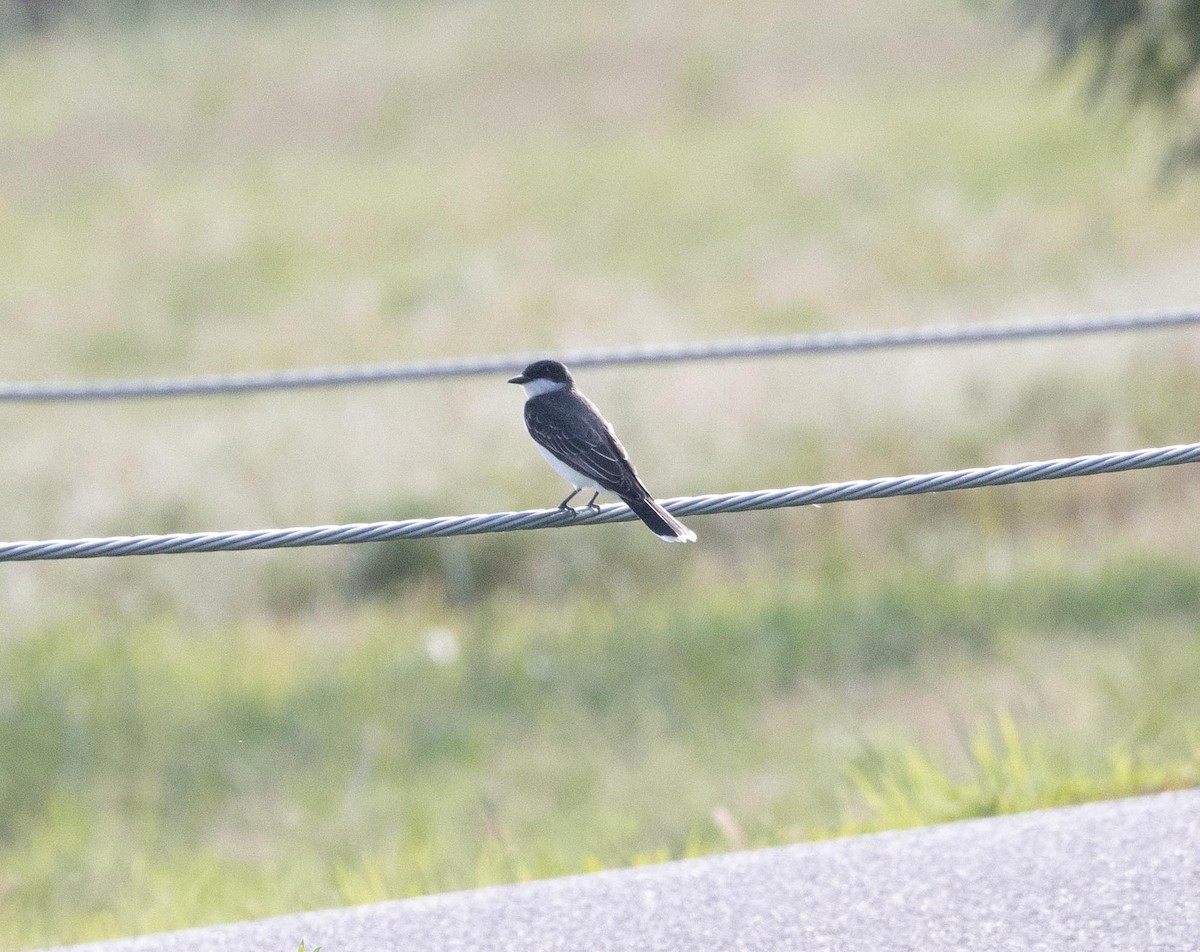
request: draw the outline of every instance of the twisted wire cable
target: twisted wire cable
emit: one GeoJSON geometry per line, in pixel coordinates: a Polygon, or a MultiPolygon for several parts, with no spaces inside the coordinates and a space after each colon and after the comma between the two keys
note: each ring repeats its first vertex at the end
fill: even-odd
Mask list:
{"type": "Polygon", "coordinates": [[[788,335],[654,345],[638,345],[554,353],[522,353],[423,361],[352,365],[195,376],[72,382],[0,382],[0,402],[59,402],[217,395],[425,380],[506,373],[519,370],[538,357],[553,356],[574,368],[739,359],[815,353],[841,353],[882,349],[993,342],[1047,337],[1174,328],[1200,324],[1200,310],[1154,310],[1088,317],[1070,317],[1047,321],[933,325],[911,328],[788,335]]]}
{"type": "MultiPolygon", "coordinates": [[[[554,509],[313,527],[0,543],[0,562],[67,559],[264,549],[442,537],[495,532],[626,522],[636,518],[625,504],[611,504],[591,510],[570,511],[554,509]]],[[[1120,472],[1200,462],[1200,443],[925,474],[775,489],[662,499],[664,507],[677,516],[709,515],[931,493],[1120,472]]]]}

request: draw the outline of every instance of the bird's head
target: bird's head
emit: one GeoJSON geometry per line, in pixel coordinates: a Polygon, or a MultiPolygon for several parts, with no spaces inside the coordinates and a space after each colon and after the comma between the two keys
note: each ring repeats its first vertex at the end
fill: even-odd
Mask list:
{"type": "Polygon", "coordinates": [[[573,377],[566,367],[560,362],[548,359],[542,359],[529,364],[518,376],[512,378],[507,382],[523,385],[528,396],[536,396],[550,391],[568,389],[573,385],[573,377]]]}

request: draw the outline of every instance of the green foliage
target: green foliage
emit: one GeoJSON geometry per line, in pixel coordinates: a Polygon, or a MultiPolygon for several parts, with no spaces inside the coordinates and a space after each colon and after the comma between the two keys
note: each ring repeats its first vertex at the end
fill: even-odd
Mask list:
{"type": "Polygon", "coordinates": [[[891,829],[925,825],[932,814],[946,821],[978,818],[1033,809],[1055,807],[1193,786],[1200,784],[1200,758],[1164,764],[1122,748],[1103,752],[1079,748],[1026,731],[1024,735],[1010,715],[1001,711],[994,725],[979,729],[968,741],[967,770],[948,770],[943,758],[915,748],[870,751],[852,771],[855,787],[872,814],[870,819],[854,828],[861,831],[891,829]]]}
{"type": "Polygon", "coordinates": [[[1053,40],[1060,65],[1080,63],[1093,74],[1093,90],[1113,94],[1134,107],[1151,105],[1165,111],[1177,128],[1173,159],[1200,160],[1200,116],[1196,112],[1195,95],[1200,74],[1200,6],[1191,0],[1016,0],[1026,20],[1046,28],[1053,40]]]}

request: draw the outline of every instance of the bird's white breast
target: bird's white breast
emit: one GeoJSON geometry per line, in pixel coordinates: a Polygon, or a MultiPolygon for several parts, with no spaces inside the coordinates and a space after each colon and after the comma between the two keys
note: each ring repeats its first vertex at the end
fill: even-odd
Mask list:
{"type": "Polygon", "coordinates": [[[588,488],[593,489],[601,489],[593,478],[579,472],[559,459],[541,445],[535,441],[537,449],[552,468],[575,488],[580,489],[588,488]]]}

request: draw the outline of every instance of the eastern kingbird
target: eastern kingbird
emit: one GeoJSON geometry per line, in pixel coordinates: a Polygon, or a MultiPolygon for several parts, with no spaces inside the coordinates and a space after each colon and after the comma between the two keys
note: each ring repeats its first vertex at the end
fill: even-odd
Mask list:
{"type": "Polygon", "coordinates": [[[576,388],[571,374],[561,362],[539,359],[507,382],[523,385],[527,395],[524,411],[526,428],[549,465],[575,488],[558,507],[567,510],[569,501],[583,489],[593,489],[594,493],[586,508],[597,508],[596,499],[601,491],[617,496],[662,540],[673,543],[694,542],[697,536],[655,501],[640,479],[612,428],[593,403],[576,388]]]}

